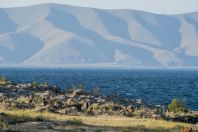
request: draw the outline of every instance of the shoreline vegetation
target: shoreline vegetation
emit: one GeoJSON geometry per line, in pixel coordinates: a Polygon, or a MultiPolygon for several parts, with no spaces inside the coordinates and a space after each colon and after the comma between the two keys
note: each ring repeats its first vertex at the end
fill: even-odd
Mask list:
{"type": "Polygon", "coordinates": [[[55,86],[49,86],[48,82],[43,83],[35,82],[27,84],[18,84],[0,76],[0,130],[9,131],[28,131],[32,132],[45,131],[50,131],[54,132],[59,131],[92,131],[96,132],[105,131],[124,131],[122,132],[135,131],[141,132],[148,131],[183,131],[185,132],[198,131],[198,112],[190,110],[185,106],[181,100],[173,99],[168,106],[156,105],[150,105],[141,99],[135,99],[121,98],[114,95],[103,95],[98,88],[88,90],[82,85],[74,86],[70,89],[61,90],[61,89],[55,86]]]}

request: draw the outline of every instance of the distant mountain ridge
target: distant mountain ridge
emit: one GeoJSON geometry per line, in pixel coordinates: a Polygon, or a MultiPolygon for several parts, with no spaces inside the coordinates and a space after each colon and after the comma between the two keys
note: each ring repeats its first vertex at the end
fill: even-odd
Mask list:
{"type": "Polygon", "coordinates": [[[69,6],[56,4],[45,4],[34,6],[4,9],[0,9],[0,66],[84,66],[121,67],[198,67],[198,12],[178,15],[162,15],[132,10],[107,10],[69,6]]]}

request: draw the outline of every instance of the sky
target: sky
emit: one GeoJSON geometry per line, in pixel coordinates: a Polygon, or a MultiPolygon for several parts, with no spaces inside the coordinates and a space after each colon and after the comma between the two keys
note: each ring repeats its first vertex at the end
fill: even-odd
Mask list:
{"type": "Polygon", "coordinates": [[[87,7],[99,8],[106,9],[132,9],[145,11],[154,13],[163,14],[176,14],[192,12],[198,11],[198,0],[0,0],[0,8],[15,7],[25,6],[30,5],[45,3],[56,3],[72,5],[76,6],[87,7]]]}

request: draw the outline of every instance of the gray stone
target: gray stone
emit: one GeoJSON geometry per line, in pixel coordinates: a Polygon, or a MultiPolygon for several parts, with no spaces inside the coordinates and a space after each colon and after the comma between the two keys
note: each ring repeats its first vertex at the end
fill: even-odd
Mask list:
{"type": "Polygon", "coordinates": [[[86,102],[82,105],[81,110],[85,111],[86,110],[90,107],[90,102],[86,102]]]}

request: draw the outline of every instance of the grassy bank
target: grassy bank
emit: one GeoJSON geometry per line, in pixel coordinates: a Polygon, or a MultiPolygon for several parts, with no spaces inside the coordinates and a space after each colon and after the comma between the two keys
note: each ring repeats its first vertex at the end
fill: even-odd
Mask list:
{"type": "Polygon", "coordinates": [[[123,129],[126,128],[130,128],[146,130],[155,130],[159,131],[164,130],[174,130],[183,128],[192,127],[192,125],[191,124],[172,122],[170,122],[162,120],[148,119],[123,117],[109,116],[77,116],[65,115],[50,113],[48,112],[40,113],[36,111],[32,110],[17,110],[13,111],[5,110],[0,110],[0,112],[5,114],[6,115],[4,121],[7,122],[9,128],[9,124],[13,124],[29,122],[40,121],[44,122],[46,121],[51,122],[49,121],[56,122],[66,122],[70,124],[70,125],[81,126],[95,126],[99,128],[102,127],[118,127],[123,129]]]}

